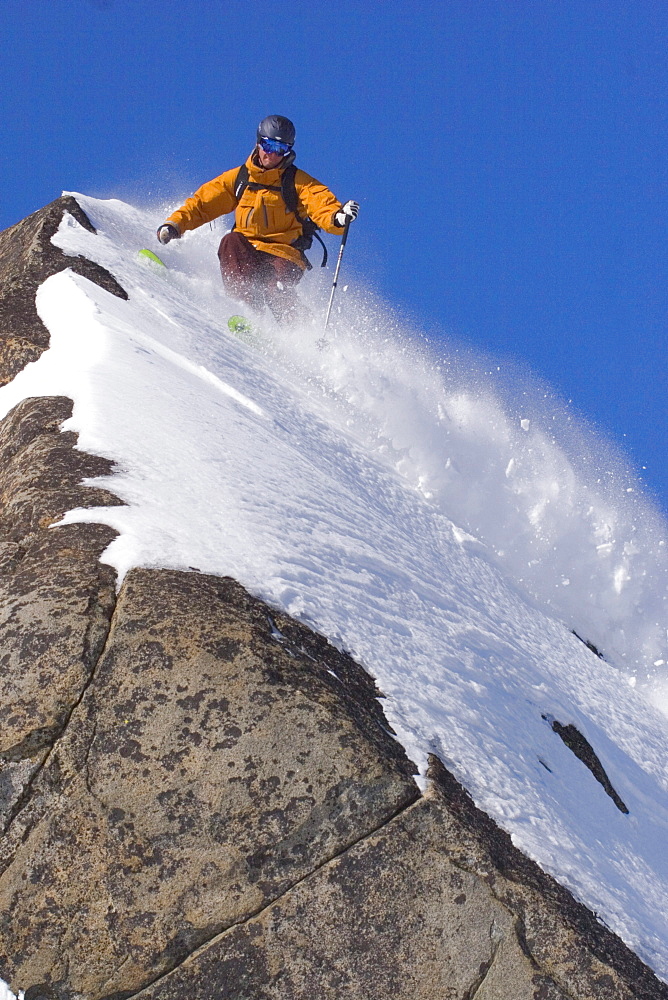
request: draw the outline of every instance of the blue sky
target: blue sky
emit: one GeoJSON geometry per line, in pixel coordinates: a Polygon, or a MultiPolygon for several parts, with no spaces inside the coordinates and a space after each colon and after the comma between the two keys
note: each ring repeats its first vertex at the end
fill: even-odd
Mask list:
{"type": "Polygon", "coordinates": [[[628,453],[651,491],[668,511],[667,388],[665,334],[668,321],[667,182],[668,6],[664,1],[484,0],[431,3],[289,2],[194,0],[1,0],[0,11],[2,118],[0,228],[6,227],[68,190],[138,201],[177,199],[247,156],[258,119],[271,112],[289,115],[298,127],[298,164],[331,186],[340,197],[359,199],[363,209],[349,243],[348,259],[388,301],[406,310],[432,335],[439,332],[497,356],[524,362],[628,453]]]}

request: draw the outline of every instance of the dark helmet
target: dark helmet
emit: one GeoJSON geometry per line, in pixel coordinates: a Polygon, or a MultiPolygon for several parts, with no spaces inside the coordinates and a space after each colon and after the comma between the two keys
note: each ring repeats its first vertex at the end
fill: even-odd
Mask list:
{"type": "Polygon", "coordinates": [[[271,115],[263,119],[258,127],[257,134],[258,143],[262,137],[273,139],[293,145],[295,141],[296,132],[293,123],[285,117],[278,115],[271,115]]]}

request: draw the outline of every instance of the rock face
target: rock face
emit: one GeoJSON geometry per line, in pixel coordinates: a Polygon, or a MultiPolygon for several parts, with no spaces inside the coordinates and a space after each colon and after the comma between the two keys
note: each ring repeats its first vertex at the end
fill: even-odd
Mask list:
{"type": "MultiPolygon", "coordinates": [[[[234,924],[244,922],[310,873],[386,822],[418,797],[410,766],[395,741],[379,726],[376,709],[352,703],[352,696],[327,670],[340,668],[337,654],[306,634],[293,643],[286,637],[290,626],[231,581],[184,573],[134,571],[129,575],[117,602],[106,647],[90,684],[4,842],[0,898],[2,934],[9,953],[23,955],[21,971],[62,985],[85,997],[134,990],[183,961],[192,950],[234,924]]],[[[356,688],[373,703],[373,686],[356,688]]]]}
{"type": "MultiPolygon", "coordinates": [[[[111,472],[107,462],[75,450],[75,435],[59,431],[72,402],[56,397],[23,401],[0,425],[0,713],[0,819],[0,977],[27,991],[26,1000],[113,1000],[138,995],[142,1000],[348,997],[354,1000],[543,1000],[667,998],[668,990],[627,948],[572,897],[519,852],[435,757],[424,796],[413,780],[414,769],[385,721],[375,684],[360,666],[303,625],[267,607],[232,580],[163,570],[132,570],[117,595],[112,571],[98,559],[114,533],[102,525],[57,525],[70,508],[119,503],[112,494],[80,484],[82,479],[111,472]]],[[[81,258],[69,259],[49,243],[65,210],[93,229],[73,199],[61,199],[0,236],[0,380],[6,381],[49,345],[34,310],[35,287],[50,273],[70,265],[119,295],[125,294],[112,276],[81,258]]]]}
{"type": "Polygon", "coordinates": [[[115,599],[113,571],[99,563],[99,557],[114,533],[102,525],[50,527],[71,507],[116,504],[118,500],[102,490],[81,487],[81,478],[109,471],[109,463],[73,450],[75,435],[59,431],[60,424],[71,415],[71,400],[54,398],[24,400],[0,425],[0,763],[0,824],[4,830],[23,796],[26,784],[57,737],[62,732],[89,679],[104,644],[115,599]]]}
{"type": "Polygon", "coordinates": [[[85,276],[119,297],[127,299],[127,294],[109,272],[95,263],[82,257],[69,257],[51,242],[66,211],[90,232],[96,231],[74,198],[64,196],[0,234],[0,385],[6,384],[28,363],[37,359],[48,346],[49,340],[48,332],[38,317],[35,304],[35,289],[49,276],[67,268],[85,276]]]}
{"type": "Polygon", "coordinates": [[[517,851],[493,822],[476,810],[469,797],[436,758],[431,759],[431,790],[384,826],[317,871],[249,921],[220,935],[170,974],[140,994],[141,1000],[169,1000],[186,995],[198,1000],[213,996],[222,998],[337,997],[344,996],[425,1000],[443,997],[521,1000],[581,997],[596,998],[653,996],[657,983],[581,905],[517,851]]]}

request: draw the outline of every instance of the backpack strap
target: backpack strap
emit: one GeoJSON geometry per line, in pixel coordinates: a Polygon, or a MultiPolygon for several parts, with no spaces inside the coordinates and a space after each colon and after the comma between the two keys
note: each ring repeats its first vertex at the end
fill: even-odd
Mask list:
{"type": "Polygon", "coordinates": [[[323,258],[320,267],[326,267],[328,259],[328,253],[326,245],[318,234],[319,227],[311,219],[300,215],[298,198],[295,181],[296,169],[294,163],[290,163],[281,174],[281,186],[259,184],[249,181],[249,172],[245,163],[240,167],[235,178],[234,189],[235,198],[238,203],[247,188],[253,191],[262,190],[280,191],[288,211],[292,212],[302,227],[303,235],[294,242],[303,253],[303,248],[298,246],[300,240],[304,240],[306,250],[311,246],[312,238],[316,238],[323,248],[323,258]]]}
{"type": "Polygon", "coordinates": [[[249,176],[249,172],[245,163],[239,169],[235,178],[234,191],[235,198],[238,203],[248,183],[249,176]]]}
{"type": "MultiPolygon", "coordinates": [[[[318,233],[319,227],[310,218],[301,216],[299,212],[299,204],[295,181],[297,167],[291,162],[284,170],[281,178],[282,196],[288,210],[292,212],[302,226],[303,234],[306,239],[306,249],[310,248],[314,236],[323,248],[323,258],[320,267],[326,267],[328,259],[328,253],[326,245],[318,233]]],[[[294,242],[298,244],[299,240],[294,242]]]]}
{"type": "Polygon", "coordinates": [[[284,169],[281,178],[281,187],[283,199],[289,211],[293,213],[297,217],[298,221],[303,222],[298,210],[298,199],[295,182],[296,168],[293,162],[284,169]]]}
{"type": "MultiPolygon", "coordinates": [[[[321,263],[321,267],[326,267],[328,260],[328,251],[326,245],[321,237],[317,231],[319,227],[315,227],[311,235],[320,243],[323,249],[323,257],[321,263]]],[[[315,226],[314,222],[310,224],[315,226]]]]}
{"type": "Polygon", "coordinates": [[[249,174],[248,169],[244,163],[239,169],[235,179],[234,194],[238,203],[243,193],[247,188],[253,191],[264,190],[271,190],[283,193],[282,186],[262,184],[249,181],[249,174]]]}

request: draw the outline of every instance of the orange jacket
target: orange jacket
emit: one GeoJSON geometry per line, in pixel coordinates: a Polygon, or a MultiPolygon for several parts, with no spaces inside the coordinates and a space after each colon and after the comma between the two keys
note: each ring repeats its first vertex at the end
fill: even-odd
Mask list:
{"type": "MultiPolygon", "coordinates": [[[[205,184],[166,220],[182,234],[235,210],[235,228],[258,249],[292,261],[302,268],[306,268],[302,253],[291,244],[302,235],[302,228],[295,215],[287,209],[280,191],[266,190],[253,191],[246,187],[237,205],[234,188],[239,168],[235,167],[205,184]]],[[[343,207],[329,189],[302,170],[296,169],[295,184],[301,216],[309,217],[324,230],[333,234],[343,234],[343,228],[334,223],[334,215],[343,207]]],[[[249,183],[265,184],[280,188],[282,171],[286,164],[270,169],[264,169],[257,163],[255,150],[246,162],[249,173],[249,183]]]]}

